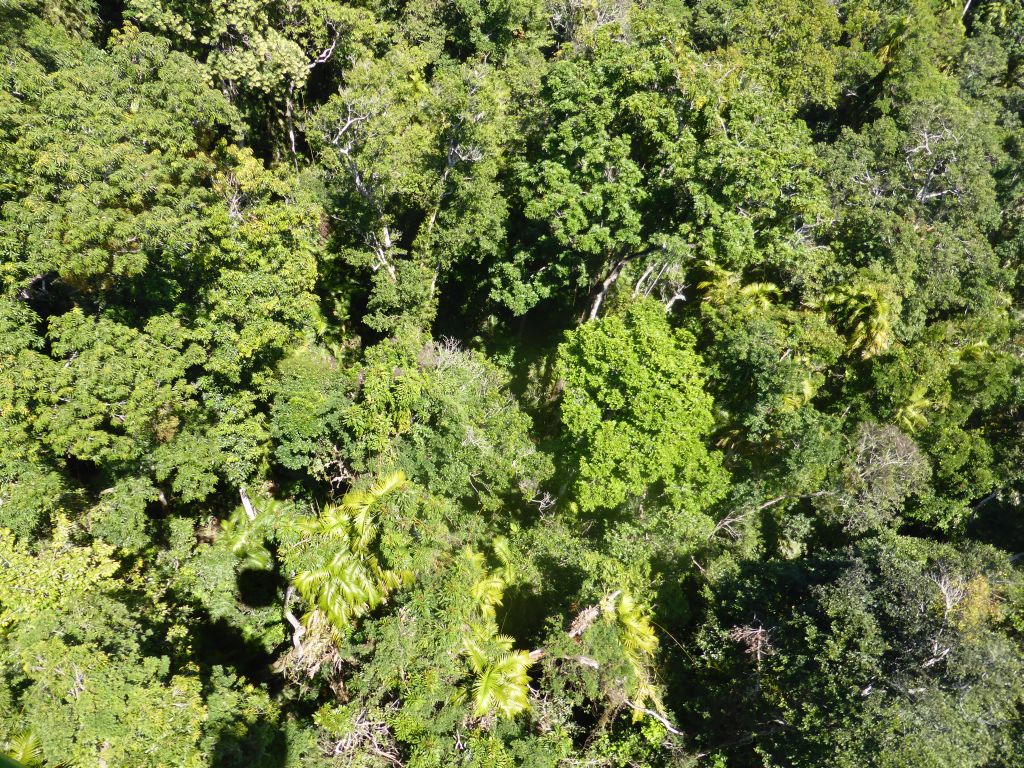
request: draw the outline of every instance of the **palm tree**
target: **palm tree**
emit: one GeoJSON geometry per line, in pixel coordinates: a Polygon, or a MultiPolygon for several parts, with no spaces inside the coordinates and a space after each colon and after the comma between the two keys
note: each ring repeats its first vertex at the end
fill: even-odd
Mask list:
{"type": "Polygon", "coordinates": [[[513,639],[499,633],[495,619],[495,606],[502,604],[506,580],[512,578],[511,555],[506,539],[499,537],[494,541],[493,550],[504,566],[500,571],[487,569],[483,554],[468,548],[463,553],[463,559],[474,581],[470,591],[474,601],[474,616],[464,628],[463,640],[463,652],[475,677],[472,685],[475,717],[482,717],[493,713],[509,718],[528,708],[528,670],[534,661],[528,651],[512,651],[513,639]]]}
{"type": "Polygon", "coordinates": [[[884,66],[888,66],[897,58],[900,51],[906,44],[913,29],[912,17],[908,15],[899,18],[888,27],[884,34],[884,41],[875,51],[875,55],[884,66]]]}
{"type": "Polygon", "coordinates": [[[698,283],[697,287],[705,292],[705,299],[711,304],[721,306],[738,298],[745,306],[745,311],[751,313],[770,307],[773,301],[778,299],[782,294],[775,284],[768,282],[754,282],[743,285],[739,273],[724,268],[710,261],[706,260],[701,263],[705,271],[709,274],[709,278],[698,283]]]}
{"type": "Polygon", "coordinates": [[[4,745],[4,752],[0,754],[0,768],[6,768],[5,757],[15,762],[9,764],[14,768],[40,768],[45,764],[43,758],[42,745],[38,736],[32,731],[23,731],[9,739],[4,745]]]}
{"type": "Polygon", "coordinates": [[[817,391],[814,381],[811,377],[805,377],[801,379],[799,392],[791,392],[782,395],[782,412],[790,412],[798,410],[811,401],[814,397],[817,391]]]}
{"type": "Polygon", "coordinates": [[[602,601],[601,610],[604,616],[615,621],[626,658],[633,672],[634,680],[631,696],[641,708],[645,702],[650,702],[658,712],[662,712],[663,708],[657,691],[648,670],[648,660],[654,653],[659,643],[649,618],[628,592],[618,591],[608,596],[602,601]]]}
{"type": "Polygon", "coordinates": [[[834,290],[826,297],[825,306],[836,316],[838,325],[849,338],[849,351],[860,350],[862,359],[869,359],[887,350],[892,342],[891,320],[893,313],[893,299],[891,291],[885,286],[875,283],[847,286],[834,290]]]}
{"type": "MultiPolygon", "coordinates": [[[[1001,30],[1007,25],[1008,19],[1009,4],[1003,0],[990,0],[982,6],[980,13],[981,17],[1001,30]]],[[[965,9],[964,15],[967,14],[965,9]]]]}
{"type": "Polygon", "coordinates": [[[491,618],[495,618],[495,606],[501,605],[505,583],[501,576],[493,573],[489,573],[473,584],[472,594],[482,614],[491,618]]]}
{"type": "Polygon", "coordinates": [[[477,675],[473,688],[474,698],[474,715],[480,717],[496,712],[508,719],[529,708],[528,688],[528,669],[534,663],[527,651],[515,651],[504,654],[480,668],[473,668],[477,675]]]}
{"type": "Polygon", "coordinates": [[[741,283],[739,275],[735,272],[724,268],[709,260],[703,260],[700,265],[709,274],[709,278],[698,283],[697,287],[705,292],[705,298],[710,304],[721,305],[737,294],[740,289],[741,283]]]}
{"type": "Polygon", "coordinates": [[[231,517],[222,523],[220,535],[228,546],[232,553],[242,561],[244,567],[249,567],[259,570],[270,569],[273,559],[271,554],[264,544],[264,537],[266,533],[263,527],[249,520],[242,510],[237,510],[231,517]]]}
{"type": "Polygon", "coordinates": [[[746,312],[751,313],[768,308],[781,297],[781,291],[775,284],[768,282],[753,282],[745,285],[739,290],[739,295],[746,305],[746,312]]]}
{"type": "Polygon", "coordinates": [[[895,412],[895,423],[910,434],[914,434],[927,425],[928,420],[924,412],[933,405],[933,401],[925,397],[927,390],[927,386],[922,384],[915,387],[906,403],[895,412]]]}
{"type": "Polygon", "coordinates": [[[494,619],[496,606],[501,605],[506,584],[513,579],[514,573],[511,561],[512,557],[508,542],[504,537],[500,536],[493,539],[492,548],[496,556],[502,562],[502,570],[491,571],[487,568],[484,555],[467,546],[463,551],[463,563],[469,570],[473,579],[472,594],[480,615],[494,619]]]}
{"type": "Polygon", "coordinates": [[[406,483],[404,473],[397,472],[383,478],[366,491],[353,491],[346,495],[339,504],[327,506],[316,518],[301,520],[296,526],[311,538],[336,543],[338,549],[325,566],[301,571],[293,578],[296,589],[313,610],[322,612],[336,632],[345,633],[354,620],[384,602],[390,593],[411,580],[411,573],[384,569],[369,549],[376,537],[376,508],[381,499],[406,483]]]}
{"type": "Polygon", "coordinates": [[[628,593],[622,592],[614,605],[614,615],[618,625],[623,644],[628,653],[638,655],[652,655],[657,647],[657,638],[648,618],[628,593]]]}
{"type": "Polygon", "coordinates": [[[384,602],[390,592],[405,583],[400,574],[382,569],[372,555],[362,558],[352,552],[340,551],[332,559],[327,566],[298,573],[294,580],[295,586],[306,601],[324,614],[335,629],[341,632],[345,631],[353,621],[384,602]]]}
{"type": "MultiPolygon", "coordinates": [[[[816,371],[814,361],[807,355],[797,354],[792,357],[792,362],[801,369],[803,374],[799,380],[797,390],[784,393],[781,397],[781,412],[792,412],[798,410],[810,402],[816,395],[820,384],[816,379],[816,371]]],[[[782,359],[789,355],[788,350],[782,359]]]]}

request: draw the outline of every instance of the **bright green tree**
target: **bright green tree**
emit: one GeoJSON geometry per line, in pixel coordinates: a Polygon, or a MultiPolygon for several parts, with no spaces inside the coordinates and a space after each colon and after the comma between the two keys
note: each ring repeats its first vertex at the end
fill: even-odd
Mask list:
{"type": "Polygon", "coordinates": [[[671,327],[661,306],[651,301],[632,304],[621,317],[613,315],[584,325],[569,333],[559,352],[559,374],[564,383],[561,413],[569,454],[574,495],[583,511],[615,507],[633,496],[643,495],[654,487],[676,503],[698,509],[719,496],[725,481],[719,458],[708,450],[704,441],[712,426],[712,400],[703,389],[704,375],[690,335],[671,327]]]}

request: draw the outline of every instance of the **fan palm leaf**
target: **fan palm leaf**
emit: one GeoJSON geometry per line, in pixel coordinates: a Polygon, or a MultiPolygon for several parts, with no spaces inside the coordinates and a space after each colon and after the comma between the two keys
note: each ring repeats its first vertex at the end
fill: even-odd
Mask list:
{"type": "Polygon", "coordinates": [[[618,600],[616,607],[616,617],[622,637],[623,644],[628,651],[648,655],[653,654],[657,646],[657,637],[648,618],[628,593],[623,593],[618,600]]]}

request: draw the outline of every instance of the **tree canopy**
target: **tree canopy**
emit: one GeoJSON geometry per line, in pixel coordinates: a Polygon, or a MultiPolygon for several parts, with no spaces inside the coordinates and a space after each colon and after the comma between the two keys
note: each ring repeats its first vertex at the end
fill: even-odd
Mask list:
{"type": "Polygon", "coordinates": [[[7,0],[0,16],[0,753],[28,768],[848,768],[1010,768],[1024,761],[1024,6],[1012,0],[308,0],[7,0]]]}

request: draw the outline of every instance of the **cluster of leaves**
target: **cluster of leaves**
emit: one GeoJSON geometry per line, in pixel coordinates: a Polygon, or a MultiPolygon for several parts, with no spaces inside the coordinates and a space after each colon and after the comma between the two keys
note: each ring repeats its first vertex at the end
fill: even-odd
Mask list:
{"type": "Polygon", "coordinates": [[[407,0],[218,0],[10,0],[0,8],[0,748],[26,766],[245,768],[639,767],[1008,766],[1024,764],[1024,428],[1024,7],[1009,0],[407,0]]]}

